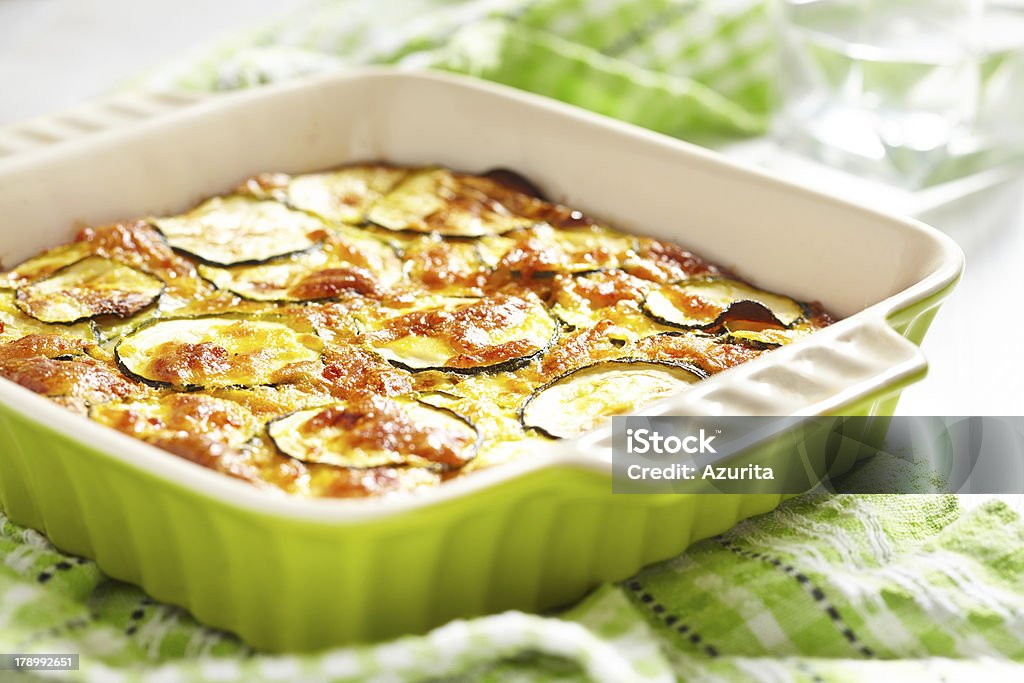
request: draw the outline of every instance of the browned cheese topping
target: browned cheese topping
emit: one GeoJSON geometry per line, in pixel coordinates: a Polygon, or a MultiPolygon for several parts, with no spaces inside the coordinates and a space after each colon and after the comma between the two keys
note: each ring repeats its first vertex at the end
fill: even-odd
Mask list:
{"type": "Polygon", "coordinates": [[[274,493],[316,497],[366,497],[414,492],[513,458],[529,458],[550,438],[572,438],[615,411],[638,410],[654,399],[798,340],[833,321],[822,307],[759,288],[675,243],[622,232],[581,211],[546,200],[528,179],[504,169],[479,175],[369,163],[304,175],[264,173],[177,216],[155,217],[81,229],[74,238],[0,274],[0,375],[60,405],[189,462],[274,493]],[[602,403],[602,387],[629,387],[602,403]]]}

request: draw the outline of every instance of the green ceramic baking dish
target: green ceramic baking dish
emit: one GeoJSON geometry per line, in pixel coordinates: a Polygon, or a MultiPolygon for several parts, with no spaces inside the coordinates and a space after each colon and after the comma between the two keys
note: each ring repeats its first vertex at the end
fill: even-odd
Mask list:
{"type": "MultiPolygon", "coordinates": [[[[924,375],[926,364],[917,347],[937,307],[960,275],[963,255],[951,240],[923,225],[871,212],[736,166],[707,151],[534,96],[463,78],[367,70],[193,102],[167,95],[138,97],[131,106],[92,110],[88,127],[74,114],[0,134],[0,255],[8,265],[68,238],[73,225],[181,210],[202,196],[224,190],[257,171],[312,171],[359,159],[388,159],[403,163],[438,163],[475,172],[500,165],[523,172],[556,198],[626,228],[678,241],[763,286],[820,302],[845,319],[805,340],[711,378],[645,413],[784,415],[892,413],[900,388],[924,375]],[[104,116],[135,119],[102,130],[104,116]]],[[[605,429],[420,494],[370,500],[323,501],[269,495],[76,416],[5,380],[0,380],[0,503],[14,521],[40,530],[67,552],[93,558],[109,575],[141,585],[154,598],[187,607],[200,621],[234,631],[257,648],[299,651],[420,631],[452,619],[508,609],[540,610],[571,602],[602,581],[615,581],[778,504],[778,495],[612,495],[609,431],[605,429]]]]}

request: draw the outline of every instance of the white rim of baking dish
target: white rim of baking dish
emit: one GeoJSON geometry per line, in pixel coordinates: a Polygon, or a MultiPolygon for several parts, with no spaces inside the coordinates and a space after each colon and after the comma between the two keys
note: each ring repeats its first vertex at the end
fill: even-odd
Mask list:
{"type": "MultiPolygon", "coordinates": [[[[480,90],[592,124],[642,143],[671,147],[707,163],[785,191],[805,195],[881,220],[928,238],[938,255],[931,272],[917,283],[790,346],[784,347],[714,376],[643,410],[645,415],[813,415],[835,412],[884,388],[893,388],[923,374],[928,366],[919,348],[888,326],[889,315],[924,300],[956,282],[963,268],[963,252],[951,238],[917,221],[892,216],[807,189],[729,159],[706,149],[543,97],[472,78],[435,73],[409,73],[381,67],[365,67],[231,94],[198,96],[157,93],[128,95],[129,106],[115,98],[114,122],[105,126],[103,102],[77,111],[89,111],[93,126],[68,125],[80,115],[74,113],[38,120],[0,132],[0,168],[15,165],[25,156],[58,155],[70,147],[102,145],[125,130],[134,130],[221,107],[224,103],[239,104],[298,89],[313,88],[336,80],[374,77],[434,80],[480,90]],[[26,136],[25,128],[45,132],[26,136]]],[[[456,500],[546,468],[577,469],[610,476],[611,428],[606,426],[573,440],[552,443],[549,453],[489,467],[434,487],[363,499],[316,499],[269,491],[184,460],[69,411],[6,379],[0,381],[0,399],[8,408],[93,448],[103,455],[195,493],[258,514],[325,523],[357,523],[456,500]]]]}

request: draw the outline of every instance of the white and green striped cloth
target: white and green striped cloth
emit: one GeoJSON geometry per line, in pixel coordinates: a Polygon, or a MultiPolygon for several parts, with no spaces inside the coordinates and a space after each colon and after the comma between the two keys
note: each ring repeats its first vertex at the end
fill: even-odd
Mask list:
{"type": "Polygon", "coordinates": [[[1024,680],[1024,621],[1024,524],[1003,503],[993,502],[962,515],[954,496],[836,496],[804,497],[697,545],[679,557],[651,567],[621,585],[604,585],[570,611],[546,616],[509,613],[448,624],[428,634],[365,647],[338,649],[314,655],[274,656],[254,653],[230,636],[201,626],[182,610],[153,602],[136,588],[104,577],[93,564],[57,553],[40,534],[0,519],[0,650],[7,652],[80,652],[81,670],[59,674],[64,679],[94,683],[169,683],[201,680],[229,682],[286,681],[598,681],[603,683],[693,681],[831,682],[888,681],[1024,680]]]}
{"type": "Polygon", "coordinates": [[[247,87],[309,73],[352,65],[383,63],[415,68],[429,67],[474,75],[559,99],[665,133],[691,139],[754,134],[765,130],[771,97],[772,42],[765,4],[748,0],[645,0],[469,0],[321,0],[295,16],[234,38],[148,74],[131,85],[155,88],[215,90],[247,87]]]}
{"type": "MultiPolygon", "coordinates": [[[[0,652],[80,652],[81,668],[51,678],[100,683],[219,681],[452,681],[637,682],[702,681],[822,682],[889,681],[1024,681],[1024,592],[1024,525],[1008,507],[995,501],[964,513],[952,496],[840,496],[800,498],[616,585],[606,585],[566,612],[542,616],[510,613],[449,624],[427,634],[369,646],[298,656],[256,654],[230,635],[204,628],[181,609],[155,603],[136,588],[105,577],[93,563],[59,553],[39,534],[0,518],[0,652]]],[[[470,0],[319,0],[299,15],[226,41],[140,78],[134,86],[212,90],[244,87],[352,64],[387,63],[472,74],[557,98],[676,136],[702,140],[763,132],[771,102],[771,41],[765,4],[749,0],[470,0]]]]}

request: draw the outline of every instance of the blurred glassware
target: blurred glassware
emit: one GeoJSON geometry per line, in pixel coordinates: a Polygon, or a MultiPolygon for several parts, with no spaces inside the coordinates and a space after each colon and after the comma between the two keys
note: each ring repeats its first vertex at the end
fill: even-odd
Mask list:
{"type": "Polygon", "coordinates": [[[781,105],[772,127],[778,145],[855,174],[878,179],[909,189],[920,189],[1024,158],[1024,10],[1023,0],[777,0],[775,11],[779,34],[781,105]]]}

